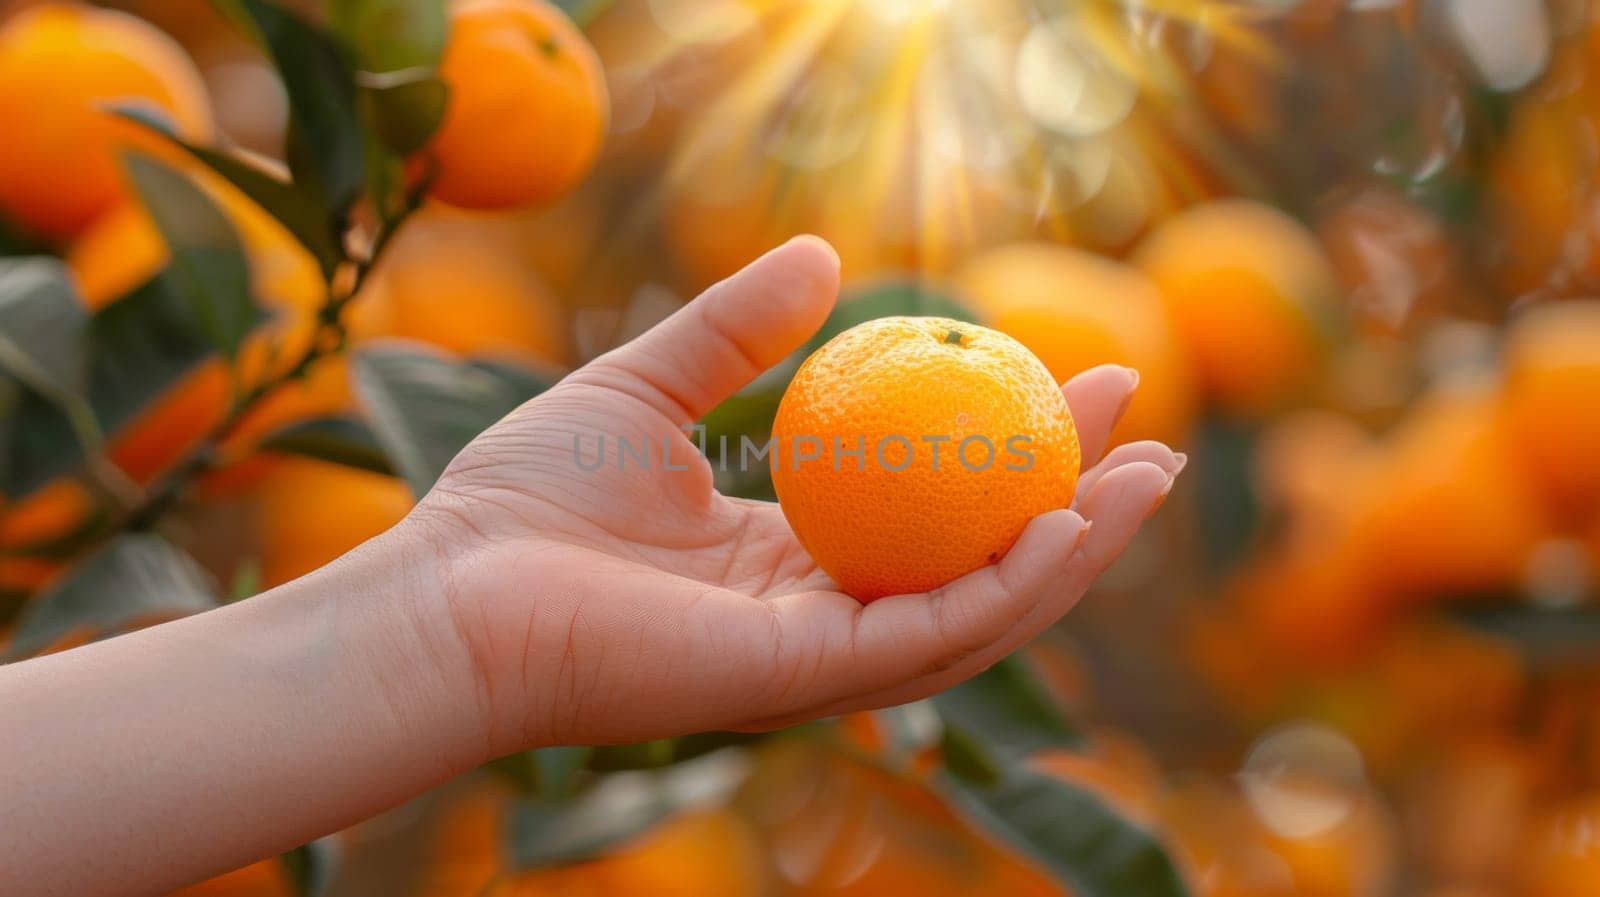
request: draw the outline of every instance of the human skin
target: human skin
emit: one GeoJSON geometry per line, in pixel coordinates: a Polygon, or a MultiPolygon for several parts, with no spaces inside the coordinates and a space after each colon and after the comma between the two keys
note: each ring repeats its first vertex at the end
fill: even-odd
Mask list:
{"type": "MultiPolygon", "coordinates": [[[[1168,493],[1185,460],[1157,442],[1120,446],[1083,474],[1074,506],[1035,517],[1005,559],[926,595],[887,597],[865,606],[835,590],[799,546],[776,505],[721,496],[688,437],[678,430],[803,343],[825,319],[838,293],[838,260],[823,242],[803,237],[775,250],[635,341],[583,367],[476,439],[402,524],[317,572],[246,601],[81,648],[0,668],[0,893],[8,895],[157,894],[290,848],[375,814],[499,755],[547,745],[620,743],[711,730],[754,731],[922,698],[972,676],[1023,645],[1072,607],[1168,493]],[[588,473],[573,464],[573,434],[673,441],[674,470],[609,465],[588,473]]],[[[1138,377],[1122,367],[1086,371],[1064,387],[1087,459],[1097,458],[1138,377]]]]}

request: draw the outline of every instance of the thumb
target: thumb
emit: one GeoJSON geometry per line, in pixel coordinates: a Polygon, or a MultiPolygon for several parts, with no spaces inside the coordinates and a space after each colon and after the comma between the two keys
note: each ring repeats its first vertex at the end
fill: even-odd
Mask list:
{"type": "Polygon", "coordinates": [[[819,328],[834,305],[839,286],[839,259],[831,247],[818,237],[803,236],[792,239],[711,288],[640,337],[594,360],[574,375],[577,379],[594,380],[636,396],[679,425],[693,424],[723,400],[795,350],[819,328]]]}

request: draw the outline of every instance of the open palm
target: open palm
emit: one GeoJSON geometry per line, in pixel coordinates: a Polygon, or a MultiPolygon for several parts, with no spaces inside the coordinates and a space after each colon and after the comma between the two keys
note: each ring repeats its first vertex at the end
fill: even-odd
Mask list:
{"type": "MultiPolygon", "coordinates": [[[[758,729],[923,698],[977,673],[1028,641],[1066,612],[1120,552],[1170,488],[1183,460],[1158,443],[1123,445],[1083,474],[1075,506],[1036,517],[1006,559],[926,595],[890,597],[865,606],[839,591],[799,544],[776,504],[725,497],[714,490],[712,469],[684,428],[809,338],[829,314],[838,290],[838,261],[826,244],[804,237],[770,253],[639,338],[582,368],[490,429],[462,452],[417,511],[441,547],[446,617],[472,658],[493,746],[500,752],[550,744],[619,743],[714,729],[758,729]]],[[[1087,459],[1098,457],[1137,380],[1126,368],[1104,367],[1084,373],[1065,386],[1087,459]]]]}

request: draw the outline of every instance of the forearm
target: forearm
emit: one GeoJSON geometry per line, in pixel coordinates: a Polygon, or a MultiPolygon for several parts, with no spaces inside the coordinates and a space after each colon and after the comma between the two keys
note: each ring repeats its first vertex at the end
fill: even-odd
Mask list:
{"type": "Polygon", "coordinates": [[[383,536],[332,566],[279,589],[219,610],[49,657],[0,668],[0,893],[9,895],[152,894],[290,848],[383,810],[485,759],[480,711],[459,645],[413,623],[437,582],[410,540],[383,536]]]}

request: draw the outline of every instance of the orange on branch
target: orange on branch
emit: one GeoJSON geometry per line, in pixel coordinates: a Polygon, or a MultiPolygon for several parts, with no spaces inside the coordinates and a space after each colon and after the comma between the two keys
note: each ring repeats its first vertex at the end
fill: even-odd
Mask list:
{"type": "Polygon", "coordinates": [[[1505,434],[1515,451],[1519,466],[1534,480],[1549,507],[1568,523],[1580,525],[1600,517],[1600,301],[1587,300],[1543,304],[1517,320],[1512,326],[1506,349],[1503,403],[1505,434]]]}
{"type": "Polygon", "coordinates": [[[1413,600],[1446,595],[1467,595],[1516,587],[1534,549],[1551,531],[1523,465],[1517,463],[1498,417],[1497,397],[1484,387],[1442,388],[1419,403],[1387,439],[1362,486],[1352,494],[1353,520],[1373,581],[1386,591],[1413,600]]]}
{"type": "Polygon", "coordinates": [[[1037,355],[1060,383],[1098,364],[1119,364],[1138,370],[1141,384],[1112,438],[1115,443],[1149,438],[1175,443],[1183,438],[1193,417],[1194,401],[1186,363],[1158,291],[1138,269],[1084,251],[1041,243],[1012,245],[984,252],[956,271],[956,286],[985,323],[1016,338],[1037,355]]]}
{"type": "Polygon", "coordinates": [[[522,222],[501,215],[464,211],[435,204],[424,208],[409,220],[392,242],[351,309],[348,321],[354,340],[391,337],[421,340],[459,354],[500,356],[528,362],[559,366],[569,358],[569,342],[563,308],[545,285],[532,258],[521,252],[522,222]]]}
{"type": "Polygon", "coordinates": [[[185,138],[206,139],[213,127],[203,81],[180,46],[153,26],[129,14],[73,3],[50,3],[16,14],[0,28],[0,118],[11,136],[0,141],[0,212],[33,232],[52,239],[70,238],[129,195],[118,156],[127,147],[167,153],[164,142],[139,126],[119,119],[104,107],[115,104],[142,105],[165,116],[185,138]]]}
{"type": "Polygon", "coordinates": [[[1327,347],[1323,328],[1336,316],[1338,289],[1335,275],[1315,238],[1294,219],[1265,205],[1245,200],[1220,200],[1196,206],[1162,223],[1140,246],[1134,258],[1164,295],[1180,338],[1189,355],[1201,389],[1218,406],[1238,414],[1270,411],[1309,385],[1319,369],[1327,347]]]}
{"type": "Polygon", "coordinates": [[[171,893],[167,897],[292,897],[297,891],[279,860],[273,859],[259,862],[171,893]]]}
{"type": "Polygon", "coordinates": [[[1003,558],[1032,517],[1071,504],[1081,461],[1076,429],[1060,389],[1042,362],[1014,339],[997,331],[945,318],[888,317],[866,322],[835,337],[802,363],[781,401],[773,428],[773,483],[785,516],[810,554],[843,590],[865,602],[893,594],[927,591],[1003,558]]]}
{"type": "Polygon", "coordinates": [[[604,72],[593,48],[561,9],[543,0],[460,0],[451,9],[450,32],[438,72],[450,89],[444,120],[430,147],[435,168],[432,194],[448,203],[469,208],[502,208],[550,201],[571,189],[588,173],[604,142],[609,112],[604,72]]]}
{"type": "Polygon", "coordinates": [[[250,490],[258,536],[263,588],[274,586],[311,572],[401,522],[415,501],[408,487],[399,479],[310,459],[285,458],[262,473],[250,490]]]}

